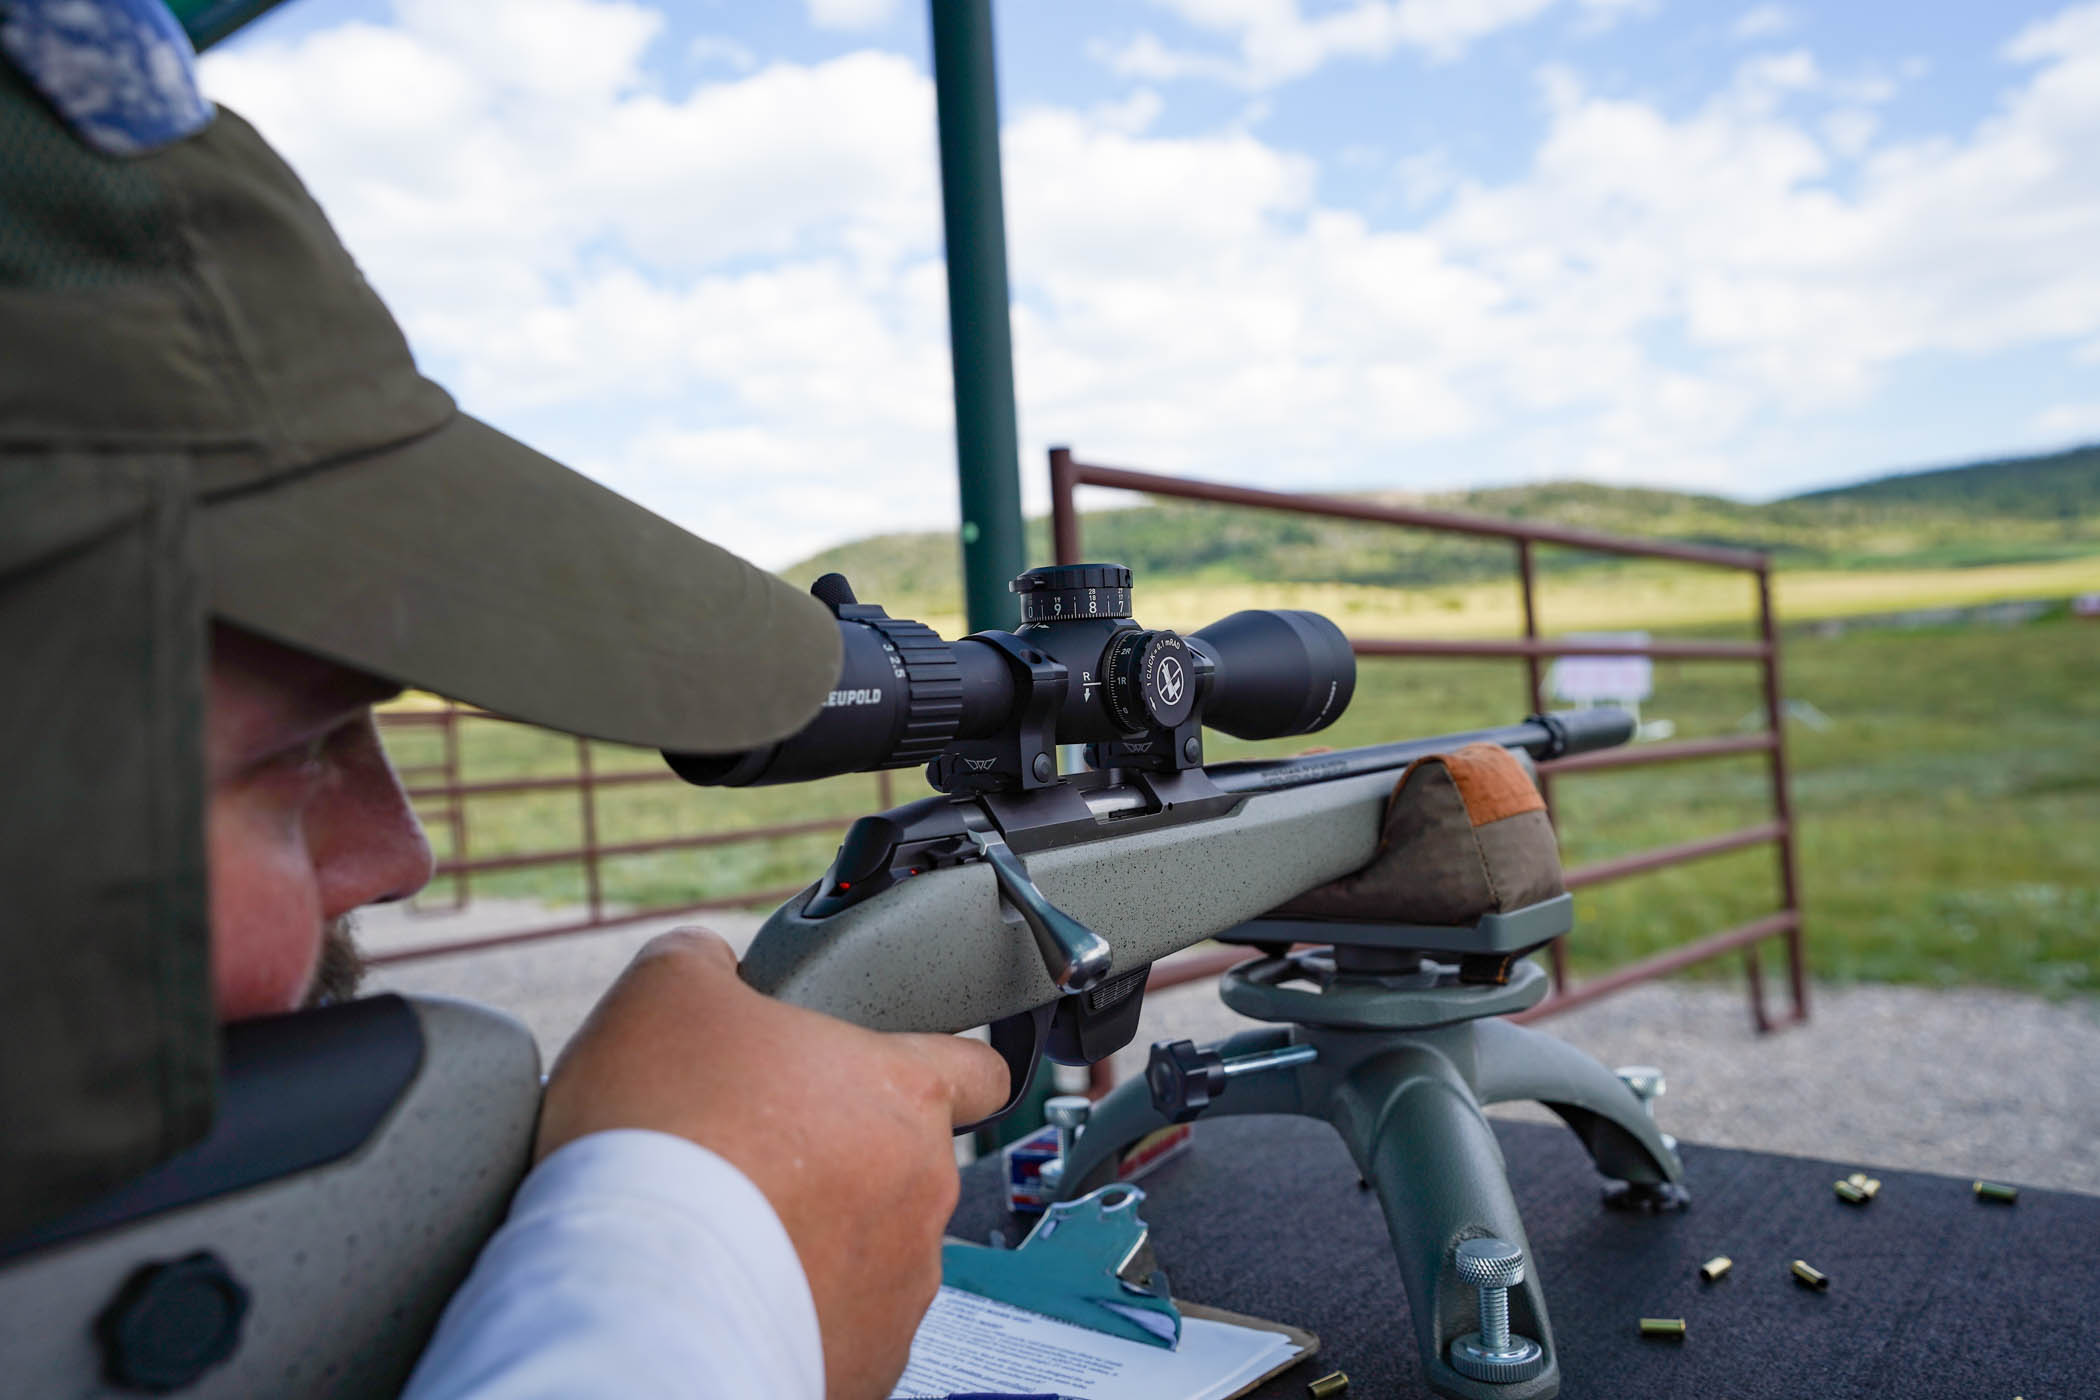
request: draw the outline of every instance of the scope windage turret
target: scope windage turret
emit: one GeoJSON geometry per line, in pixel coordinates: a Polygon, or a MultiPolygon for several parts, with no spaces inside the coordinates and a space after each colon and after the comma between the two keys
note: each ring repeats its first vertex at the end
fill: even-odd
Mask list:
{"type": "Polygon", "coordinates": [[[949,643],[917,621],[889,618],[880,606],[859,603],[842,575],[825,575],[811,589],[838,617],[843,654],[839,679],[815,719],[788,740],[733,754],[665,754],[680,776],[700,785],[750,786],[809,780],[852,772],[928,764],[930,781],[947,791],[1038,787],[1055,780],[1054,744],[1093,744],[1110,764],[1181,768],[1200,762],[1199,724],[1248,740],[1319,731],[1339,717],[1352,696],[1356,663],[1347,641],[1331,620],[1310,611],[1246,609],[1188,635],[1144,628],[1132,619],[1132,571],[1117,564],[1085,564],[1034,568],[1012,581],[1023,623],[1013,632],[983,632],[949,643]]]}

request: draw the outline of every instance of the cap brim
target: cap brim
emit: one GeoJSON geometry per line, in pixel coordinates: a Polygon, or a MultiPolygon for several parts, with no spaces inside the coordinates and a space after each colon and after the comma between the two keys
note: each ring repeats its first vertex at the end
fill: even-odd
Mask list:
{"type": "Polygon", "coordinates": [[[200,523],[212,614],[263,635],[390,679],[563,731],[631,744],[698,752],[730,752],[786,737],[812,717],[839,673],[838,625],[822,603],[463,413],[436,430],[407,442],[206,504],[200,523]]]}

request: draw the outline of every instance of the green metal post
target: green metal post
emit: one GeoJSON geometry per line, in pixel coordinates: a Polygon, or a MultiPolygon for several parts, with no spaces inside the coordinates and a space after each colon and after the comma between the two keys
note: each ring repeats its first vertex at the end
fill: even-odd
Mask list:
{"type": "Polygon", "coordinates": [[[1019,616],[1007,583],[1025,567],[993,46],[990,0],[930,0],[942,184],[961,512],[961,542],[968,626],[971,630],[1012,629],[1019,616]]]}
{"type": "MultiPolygon", "coordinates": [[[[961,514],[961,544],[968,629],[1012,629],[1020,619],[1008,584],[1025,566],[1007,277],[991,0],[929,0],[937,104],[961,514]]],[[[1054,1091],[1048,1066],[1040,1066],[1030,1090],[1007,1118],[978,1134],[979,1152],[989,1153],[1043,1123],[1042,1101],[1054,1091]]]]}

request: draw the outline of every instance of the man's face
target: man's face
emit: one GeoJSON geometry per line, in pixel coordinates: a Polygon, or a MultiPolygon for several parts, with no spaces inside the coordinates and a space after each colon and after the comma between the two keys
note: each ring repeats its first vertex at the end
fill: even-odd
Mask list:
{"type": "Polygon", "coordinates": [[[358,970],[347,932],[347,916],[363,904],[407,897],[428,882],[433,864],[428,844],[377,737],[370,707],[399,687],[220,624],[213,629],[208,704],[208,843],[215,991],[219,1017],[228,1021],[292,1010],[322,992],[345,995],[358,970]]]}

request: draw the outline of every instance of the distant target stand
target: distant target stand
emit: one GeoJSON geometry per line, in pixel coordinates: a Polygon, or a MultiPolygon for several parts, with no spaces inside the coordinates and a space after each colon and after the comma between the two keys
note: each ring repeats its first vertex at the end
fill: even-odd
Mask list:
{"type": "MultiPolygon", "coordinates": [[[[1583,708],[1607,706],[1625,709],[1640,722],[1636,739],[1650,741],[1669,739],[1675,732],[1675,723],[1667,719],[1644,719],[1641,706],[1653,698],[1654,668],[1652,656],[1600,650],[1598,654],[1572,654],[1555,659],[1546,676],[1546,689],[1557,701],[1583,708]]],[[[1643,630],[1571,633],[1569,642],[1594,642],[1603,647],[1640,647],[1650,643],[1650,633],[1643,630]]]]}

